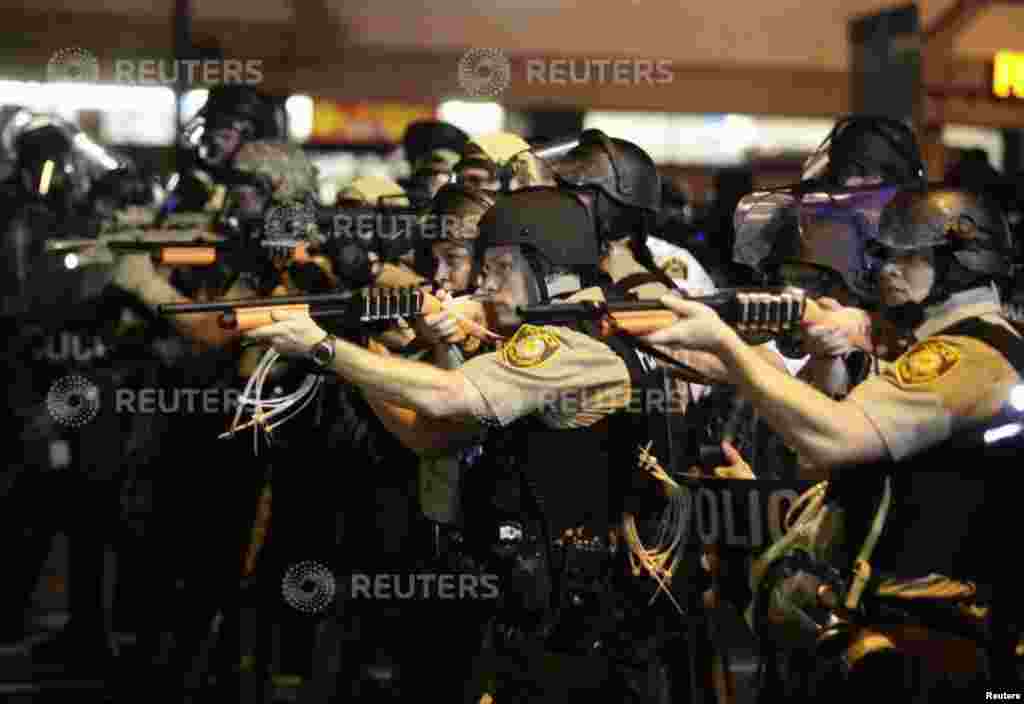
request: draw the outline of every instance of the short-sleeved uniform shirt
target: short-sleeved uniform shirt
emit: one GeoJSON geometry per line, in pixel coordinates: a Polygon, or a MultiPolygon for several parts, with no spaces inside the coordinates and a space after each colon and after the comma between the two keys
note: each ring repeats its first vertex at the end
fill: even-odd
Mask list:
{"type": "MultiPolygon", "coordinates": [[[[487,425],[506,427],[525,415],[538,414],[543,423],[553,428],[571,428],[586,427],[623,408],[629,402],[631,387],[629,372],[624,362],[608,345],[583,333],[561,326],[523,324],[496,352],[480,355],[466,362],[459,370],[480,393],[486,404],[487,416],[480,419],[487,425]]],[[[567,302],[603,299],[601,289],[585,289],[568,298],[567,302]]]]}
{"type": "Polygon", "coordinates": [[[948,439],[955,433],[984,423],[996,414],[1009,396],[1010,389],[1021,380],[1010,363],[996,350],[974,338],[940,334],[942,330],[969,318],[977,317],[1013,331],[1013,327],[1002,315],[998,295],[993,289],[981,288],[957,294],[916,331],[917,342],[891,364],[884,365],[880,374],[870,377],[850,392],[848,401],[857,405],[881,435],[892,459],[897,461],[948,439]]]}

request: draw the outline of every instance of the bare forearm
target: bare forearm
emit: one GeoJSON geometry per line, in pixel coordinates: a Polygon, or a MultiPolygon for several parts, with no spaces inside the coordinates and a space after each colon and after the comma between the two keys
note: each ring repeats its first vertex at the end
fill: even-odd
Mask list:
{"type": "MultiPolygon", "coordinates": [[[[666,348],[660,349],[678,361],[694,369],[704,377],[711,381],[727,383],[730,379],[730,372],[720,358],[711,353],[688,350],[680,348],[666,348]]],[[[785,365],[780,356],[774,350],[767,346],[760,346],[752,348],[756,354],[777,369],[785,371],[785,365]]]]}
{"type": "Polygon", "coordinates": [[[817,467],[825,467],[875,460],[885,456],[884,442],[862,412],[853,404],[836,402],[816,389],[780,370],[766,361],[730,330],[720,347],[720,356],[730,371],[731,380],[756,407],[765,421],[798,453],[806,464],[817,467]]]}
{"type": "Polygon", "coordinates": [[[478,438],[478,428],[461,423],[440,419],[427,418],[413,410],[400,407],[368,394],[364,396],[368,404],[388,431],[398,439],[404,446],[420,455],[426,455],[444,451],[448,451],[468,445],[478,438]]]}
{"type": "Polygon", "coordinates": [[[439,369],[430,365],[394,357],[382,357],[343,340],[336,340],[335,345],[335,358],[333,368],[338,375],[365,391],[367,395],[392,404],[413,410],[428,417],[470,417],[470,410],[465,402],[464,381],[458,372],[439,369]]]}

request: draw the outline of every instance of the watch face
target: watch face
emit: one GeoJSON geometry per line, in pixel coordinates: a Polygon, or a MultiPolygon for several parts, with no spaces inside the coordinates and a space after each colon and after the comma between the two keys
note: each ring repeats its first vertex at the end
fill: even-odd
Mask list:
{"type": "Polygon", "coordinates": [[[329,364],[332,360],[333,356],[333,341],[327,340],[316,345],[313,349],[312,356],[314,361],[318,364],[322,366],[329,364]]]}

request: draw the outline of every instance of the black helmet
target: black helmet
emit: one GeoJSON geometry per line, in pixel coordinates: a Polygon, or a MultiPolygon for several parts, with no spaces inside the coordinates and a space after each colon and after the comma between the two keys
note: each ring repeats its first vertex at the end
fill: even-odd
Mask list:
{"type": "MultiPolygon", "coordinates": [[[[482,215],[494,205],[499,195],[497,192],[473,188],[460,184],[447,184],[440,188],[431,203],[430,214],[434,216],[446,216],[469,217],[473,215],[482,215]]],[[[458,233],[442,228],[440,234],[443,239],[451,236],[458,237],[458,233]]]]}
{"type": "Polygon", "coordinates": [[[95,142],[75,126],[55,116],[39,115],[31,119],[14,139],[14,147],[17,153],[16,169],[20,176],[21,185],[31,198],[49,203],[58,212],[65,212],[86,205],[88,194],[94,183],[108,174],[125,166],[125,162],[95,142]]]}
{"type": "MultiPolygon", "coordinates": [[[[496,192],[473,188],[459,184],[446,184],[440,188],[431,202],[428,214],[420,224],[415,269],[424,276],[433,279],[436,272],[436,266],[432,249],[433,244],[438,241],[452,241],[462,243],[475,243],[479,235],[479,220],[495,203],[500,195],[496,192]],[[466,219],[477,217],[477,228],[467,228],[466,219]]],[[[474,269],[470,280],[475,281],[479,268],[479,259],[474,257],[474,269]]]]}
{"type": "Polygon", "coordinates": [[[446,150],[460,155],[469,139],[468,134],[452,124],[441,121],[417,121],[408,126],[402,138],[402,146],[406,159],[410,164],[414,172],[431,165],[429,158],[437,150],[446,150]]]}
{"type": "MultiPolygon", "coordinates": [[[[595,187],[618,204],[647,211],[656,215],[661,209],[661,181],[653,159],[642,149],[633,143],[617,138],[610,138],[600,130],[588,129],[581,133],[574,147],[557,160],[552,159],[551,166],[559,182],[566,187],[575,188],[595,187]]],[[[558,151],[549,147],[537,153],[543,160],[545,152],[550,153],[558,151]]]]}
{"type": "Polygon", "coordinates": [[[926,174],[919,146],[912,129],[900,121],[885,117],[869,115],[850,115],[839,120],[816,151],[804,164],[802,180],[814,180],[826,186],[843,187],[850,178],[880,178],[884,184],[925,186],[926,174]]]}
{"type": "Polygon", "coordinates": [[[206,102],[198,114],[206,119],[206,124],[212,127],[217,127],[232,121],[245,121],[252,124],[252,133],[246,136],[250,139],[284,139],[283,128],[272,100],[250,86],[240,85],[220,85],[211,88],[206,102]]]}
{"type": "Polygon", "coordinates": [[[224,154],[221,146],[212,136],[213,131],[220,128],[230,128],[238,130],[241,142],[264,139],[285,139],[285,119],[280,106],[250,86],[240,85],[221,85],[211,88],[206,102],[197,114],[183,130],[183,138],[186,148],[194,152],[200,163],[215,170],[226,167],[225,161],[233,154],[224,154]]]}
{"type": "Polygon", "coordinates": [[[585,286],[597,280],[600,256],[594,225],[584,205],[574,195],[549,187],[533,187],[515,191],[503,196],[481,219],[477,244],[477,256],[480,260],[487,249],[507,245],[518,245],[525,248],[529,259],[533,253],[542,261],[531,260],[539,279],[551,268],[564,268],[579,274],[585,286]]]}
{"type": "Polygon", "coordinates": [[[906,252],[929,247],[948,249],[960,267],[976,276],[1007,277],[1011,275],[1013,263],[1013,244],[1007,221],[996,206],[979,195],[947,188],[937,188],[926,191],[904,191],[894,197],[882,212],[877,235],[871,246],[878,254],[881,248],[891,251],[906,252]]]}

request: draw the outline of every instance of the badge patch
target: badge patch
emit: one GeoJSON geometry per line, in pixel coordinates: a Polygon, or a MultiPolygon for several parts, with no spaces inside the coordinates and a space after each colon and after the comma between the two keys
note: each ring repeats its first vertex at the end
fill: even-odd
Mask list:
{"type": "Polygon", "coordinates": [[[657,262],[660,267],[669,277],[674,278],[688,279],[689,275],[687,262],[681,257],[677,256],[664,257],[660,262],[657,262]]]}
{"type": "Polygon", "coordinates": [[[912,348],[898,360],[895,366],[895,371],[898,381],[904,386],[913,386],[925,384],[935,381],[949,372],[959,363],[961,354],[952,344],[939,340],[926,340],[912,348]]]}
{"type": "Polygon", "coordinates": [[[518,368],[527,368],[539,366],[552,357],[561,345],[557,337],[540,327],[529,325],[522,325],[515,334],[502,349],[504,359],[511,366],[518,368]]]}

